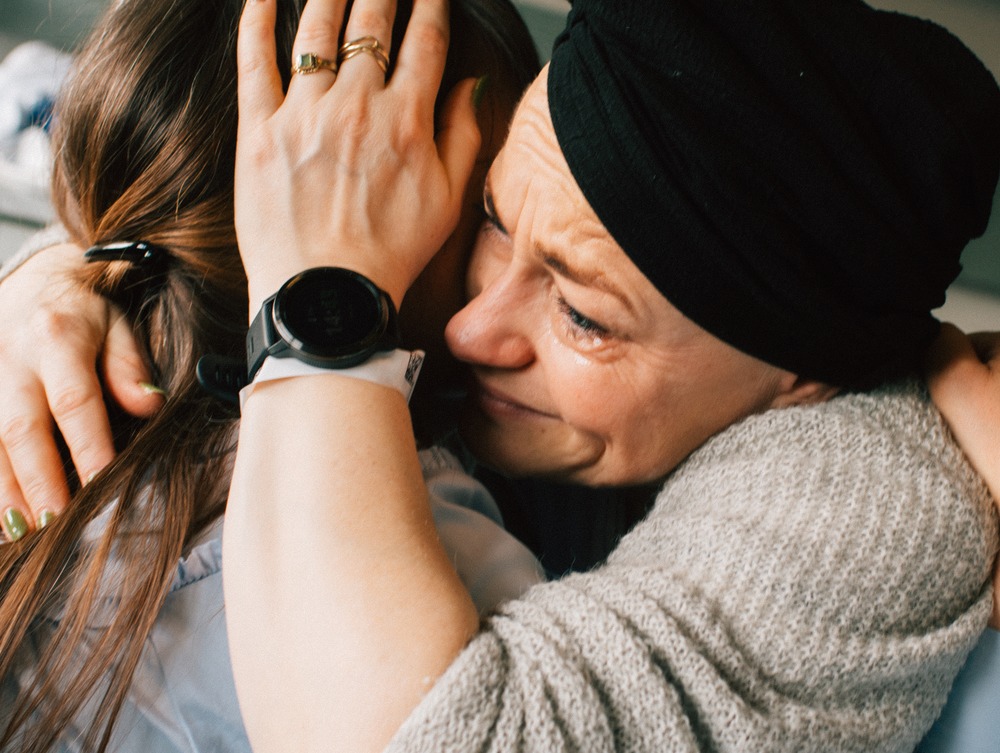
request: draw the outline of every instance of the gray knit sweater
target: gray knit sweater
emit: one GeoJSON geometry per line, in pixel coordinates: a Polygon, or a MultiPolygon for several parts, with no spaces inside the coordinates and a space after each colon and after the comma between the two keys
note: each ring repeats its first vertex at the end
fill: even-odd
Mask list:
{"type": "Polygon", "coordinates": [[[858,751],[911,751],[944,705],[949,686],[985,625],[990,607],[989,573],[998,537],[994,510],[987,494],[920,387],[910,383],[867,394],[846,395],[821,406],[771,411],[728,429],[691,456],[667,481],[651,514],[628,535],[601,568],[533,588],[525,597],[502,606],[405,723],[390,746],[390,751],[526,751],[549,753],[560,751],[858,751]]]}
{"type": "MultiPolygon", "coordinates": [[[[993,503],[920,387],[910,383],[867,394],[846,395],[821,406],[771,411],[728,429],[691,456],[667,481],[652,512],[621,543],[603,567],[538,587],[500,609],[405,723],[388,749],[393,753],[614,751],[841,752],[912,751],[945,703],[949,687],[986,623],[990,608],[989,576],[998,534],[993,503]]],[[[56,229],[33,239],[2,269],[0,280],[39,249],[66,238],[56,229]]]]}

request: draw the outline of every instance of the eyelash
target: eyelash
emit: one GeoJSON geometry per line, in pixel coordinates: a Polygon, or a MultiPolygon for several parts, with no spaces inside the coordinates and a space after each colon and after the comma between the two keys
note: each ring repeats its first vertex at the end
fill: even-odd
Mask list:
{"type": "Polygon", "coordinates": [[[494,233],[498,233],[505,236],[506,232],[504,228],[499,221],[499,219],[484,208],[481,208],[481,210],[484,222],[484,228],[487,232],[494,233]]]}
{"type": "Polygon", "coordinates": [[[595,321],[585,316],[580,312],[568,304],[564,298],[560,297],[557,299],[560,310],[574,332],[583,335],[599,340],[605,338],[610,334],[607,328],[595,321]]]}

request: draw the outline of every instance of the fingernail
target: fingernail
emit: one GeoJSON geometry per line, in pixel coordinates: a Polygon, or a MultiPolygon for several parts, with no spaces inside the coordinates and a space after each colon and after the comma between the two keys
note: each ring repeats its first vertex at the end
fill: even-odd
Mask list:
{"type": "Polygon", "coordinates": [[[84,486],[90,484],[97,476],[99,472],[98,471],[94,471],[87,476],[84,482],[84,486]]]}
{"type": "Polygon", "coordinates": [[[17,541],[25,535],[29,530],[27,522],[25,518],[19,510],[15,508],[8,508],[4,513],[4,521],[8,536],[11,541],[17,541]]]}
{"type": "Polygon", "coordinates": [[[49,510],[43,510],[38,517],[38,526],[40,530],[45,528],[56,519],[55,513],[49,510]]]}
{"type": "Polygon", "coordinates": [[[138,382],[139,386],[145,393],[149,395],[156,394],[166,396],[166,391],[159,387],[150,383],[146,382],[138,382]]]}
{"type": "Polygon", "coordinates": [[[489,84],[489,74],[480,77],[476,81],[472,91],[472,104],[474,109],[478,111],[489,84]]]}

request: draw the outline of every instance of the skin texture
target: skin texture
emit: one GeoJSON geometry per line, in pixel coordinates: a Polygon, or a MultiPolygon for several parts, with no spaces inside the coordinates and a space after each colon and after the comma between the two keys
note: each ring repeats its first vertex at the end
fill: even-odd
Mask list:
{"type": "MultiPolygon", "coordinates": [[[[224,541],[227,624],[240,705],[255,750],[380,750],[478,627],[476,611],[434,535],[406,407],[396,391],[335,374],[261,384],[244,406],[224,541]],[[280,666],[260,646],[262,642],[283,647],[280,666]]],[[[750,360],[685,321],[614,245],[578,195],[547,124],[544,72],[520,107],[491,186],[508,235],[488,228],[478,236],[470,278],[475,299],[449,326],[448,341],[459,357],[474,362],[507,397],[492,394],[479,406],[501,425],[494,453],[498,466],[537,463],[529,470],[599,482],[644,480],[666,472],[708,435],[753,410],[818,398],[826,388],[750,360]],[[654,428],[679,427],[679,438],[641,450],[624,435],[642,431],[654,395],[671,418],[654,428]],[[580,313],[571,313],[561,296],[617,334],[579,337],[580,313]],[[565,259],[557,264],[534,253],[535,241],[551,243],[565,259]],[[531,444],[527,462],[504,438],[531,444]],[[519,159],[531,160],[531,175],[509,171],[519,159]],[[610,285],[624,294],[624,302],[604,290],[610,285]],[[540,137],[540,151],[523,151],[540,137]],[[581,282],[588,268],[601,276],[581,282]]],[[[331,264],[361,271],[399,300],[453,224],[480,144],[470,103],[471,84],[454,92],[436,128],[431,113],[447,32],[444,2],[417,1],[392,78],[387,83],[364,55],[343,66],[339,76],[296,77],[283,97],[274,67],[270,28],[274,0],[247,5],[240,35],[240,131],[237,158],[237,229],[255,311],[261,297],[304,268],[331,264]],[[304,185],[323,201],[301,202],[296,187],[304,185]]],[[[342,2],[310,0],[295,47],[329,57],[336,48],[342,2]]],[[[357,0],[343,37],[385,37],[391,2],[357,0]]]]}
{"type": "MultiPolygon", "coordinates": [[[[0,417],[0,514],[16,508],[33,529],[45,512],[58,515],[69,501],[69,487],[53,434],[54,427],[66,437],[78,478],[85,481],[105,466],[115,455],[105,401],[96,369],[100,371],[111,398],[135,416],[149,416],[162,405],[162,397],[142,388],[151,378],[127,324],[107,301],[84,290],[71,277],[82,262],[82,251],[73,245],[56,246],[26,262],[0,286],[0,313],[7,322],[18,323],[0,332],[0,417]]],[[[11,534],[4,514],[5,533],[11,534]]]]}
{"type": "MultiPolygon", "coordinates": [[[[227,622],[235,679],[248,732],[255,751],[379,750],[478,627],[478,613],[437,540],[420,471],[407,406],[393,389],[335,375],[269,382],[256,389],[244,408],[224,541],[227,622]],[[261,641],[281,647],[282,661],[261,650],[261,641]]],[[[417,0],[389,82],[365,54],[344,63],[336,79],[326,72],[295,77],[284,97],[275,65],[273,38],[274,0],[247,4],[239,31],[240,119],[237,159],[236,223],[250,288],[251,312],[290,275],[308,267],[331,264],[361,271],[399,300],[454,227],[480,145],[471,98],[472,80],[455,89],[436,125],[433,108],[448,40],[447,6],[439,0],[417,0]],[[303,202],[297,187],[308,185],[315,201],[303,202]]],[[[335,58],[344,10],[343,0],[311,0],[302,18],[294,50],[335,58]]],[[[394,3],[381,0],[358,0],[344,31],[344,38],[389,38],[394,3]]]]}
{"type": "Polygon", "coordinates": [[[453,354],[474,366],[473,394],[462,419],[462,434],[477,456],[513,475],[545,475],[593,485],[647,482],[662,477],[707,438],[742,417],[767,408],[826,396],[830,392],[732,348],[691,322],[662,296],[607,233],[577,186],[560,151],[550,119],[544,70],[527,92],[512,123],[511,135],[491,169],[486,189],[486,220],[479,234],[468,275],[470,303],[452,319],[445,334],[453,354]]]}
{"type": "MultiPolygon", "coordinates": [[[[945,418],[970,461],[986,482],[995,501],[1000,500],[1000,333],[978,333],[967,337],[952,325],[945,325],[927,360],[927,381],[933,400],[945,418]]],[[[994,568],[994,603],[990,626],[1000,630],[1000,569],[994,568]]]]}
{"type": "MultiPolygon", "coordinates": [[[[263,385],[248,403],[227,526],[227,598],[241,702],[257,750],[379,749],[476,628],[476,614],[433,537],[405,406],[390,389],[333,376],[263,385]],[[260,646],[281,646],[281,662],[260,646]],[[329,677],[344,678],[332,690],[329,677]]],[[[511,393],[489,396],[468,418],[470,433],[480,420],[498,465],[578,478],[596,483],[665,473],[722,415],[823,398],[826,387],[755,370],[703,338],[654,297],[598,230],[549,153],[537,179],[579,214],[580,225],[541,222],[533,189],[499,175],[491,186],[502,226],[482,233],[469,283],[475,299],[449,328],[449,339],[459,355],[475,364],[481,379],[500,379],[511,393]],[[608,398],[642,400],[655,367],[671,382],[684,440],[635,462],[618,449],[627,441],[615,416],[603,416],[608,398]],[[677,325],[671,340],[645,330],[635,312],[619,325],[613,307],[629,307],[592,284],[574,283],[566,268],[533,253],[533,237],[547,234],[546,242],[586,246],[588,257],[643,315],[657,312],[677,325]],[[723,407],[709,406],[710,418],[684,417],[682,394],[697,387],[680,380],[680,364],[715,369],[740,377],[723,407]],[[588,386],[578,411],[549,373],[574,374],[588,386]],[[523,457],[490,422],[530,443],[531,457],[523,457]],[[593,322],[610,331],[596,337],[593,322]]],[[[443,37],[441,3],[420,2],[412,53],[399,69],[414,87],[411,99],[382,102],[399,94],[361,67],[362,55],[334,83],[326,73],[297,78],[287,100],[275,93],[268,24],[274,0],[250,4],[241,36],[242,104],[249,121],[241,133],[242,209],[243,252],[252,284],[265,296],[292,273],[321,262],[357,268],[400,296],[433,247],[405,229],[414,186],[447,185],[446,197],[421,207],[433,237],[452,223],[478,143],[460,90],[438,132],[427,117],[427,90],[434,85],[434,59],[443,37]],[[326,153],[351,176],[371,175],[371,196],[347,198],[335,192],[321,211],[301,206],[301,185],[311,185],[311,196],[333,174],[326,153]],[[320,123],[336,131],[340,118],[354,119],[352,148],[322,142],[320,123]],[[419,129],[392,131],[396,106],[415,114],[419,129]],[[279,201],[268,204],[262,175],[286,177],[275,186],[279,201]],[[384,141],[394,148],[375,154],[374,164],[350,162],[384,141]],[[273,237],[284,238],[289,257],[273,258],[273,237]],[[366,215],[373,210],[404,213],[392,221],[366,215]],[[346,223],[352,215],[374,220],[359,227],[346,223]],[[391,193],[399,172],[405,173],[400,196],[391,193]]],[[[314,0],[297,49],[333,55],[344,3],[314,0]]],[[[345,36],[386,35],[382,24],[392,4],[359,1],[345,36]]],[[[543,125],[526,105],[526,121],[540,136],[543,125]]]]}

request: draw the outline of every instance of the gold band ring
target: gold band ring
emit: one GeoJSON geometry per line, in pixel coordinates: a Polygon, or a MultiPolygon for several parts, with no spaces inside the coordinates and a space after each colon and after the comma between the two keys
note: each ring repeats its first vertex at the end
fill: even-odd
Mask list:
{"type": "Polygon", "coordinates": [[[296,56],[291,70],[292,74],[301,74],[305,75],[313,73],[323,69],[328,70],[336,76],[338,69],[337,62],[325,59],[313,53],[304,53],[296,56]]]}
{"type": "Polygon", "coordinates": [[[383,73],[387,72],[389,65],[389,58],[385,48],[375,37],[366,36],[346,43],[340,47],[338,54],[338,60],[340,64],[362,53],[371,55],[381,69],[383,73]]]}

